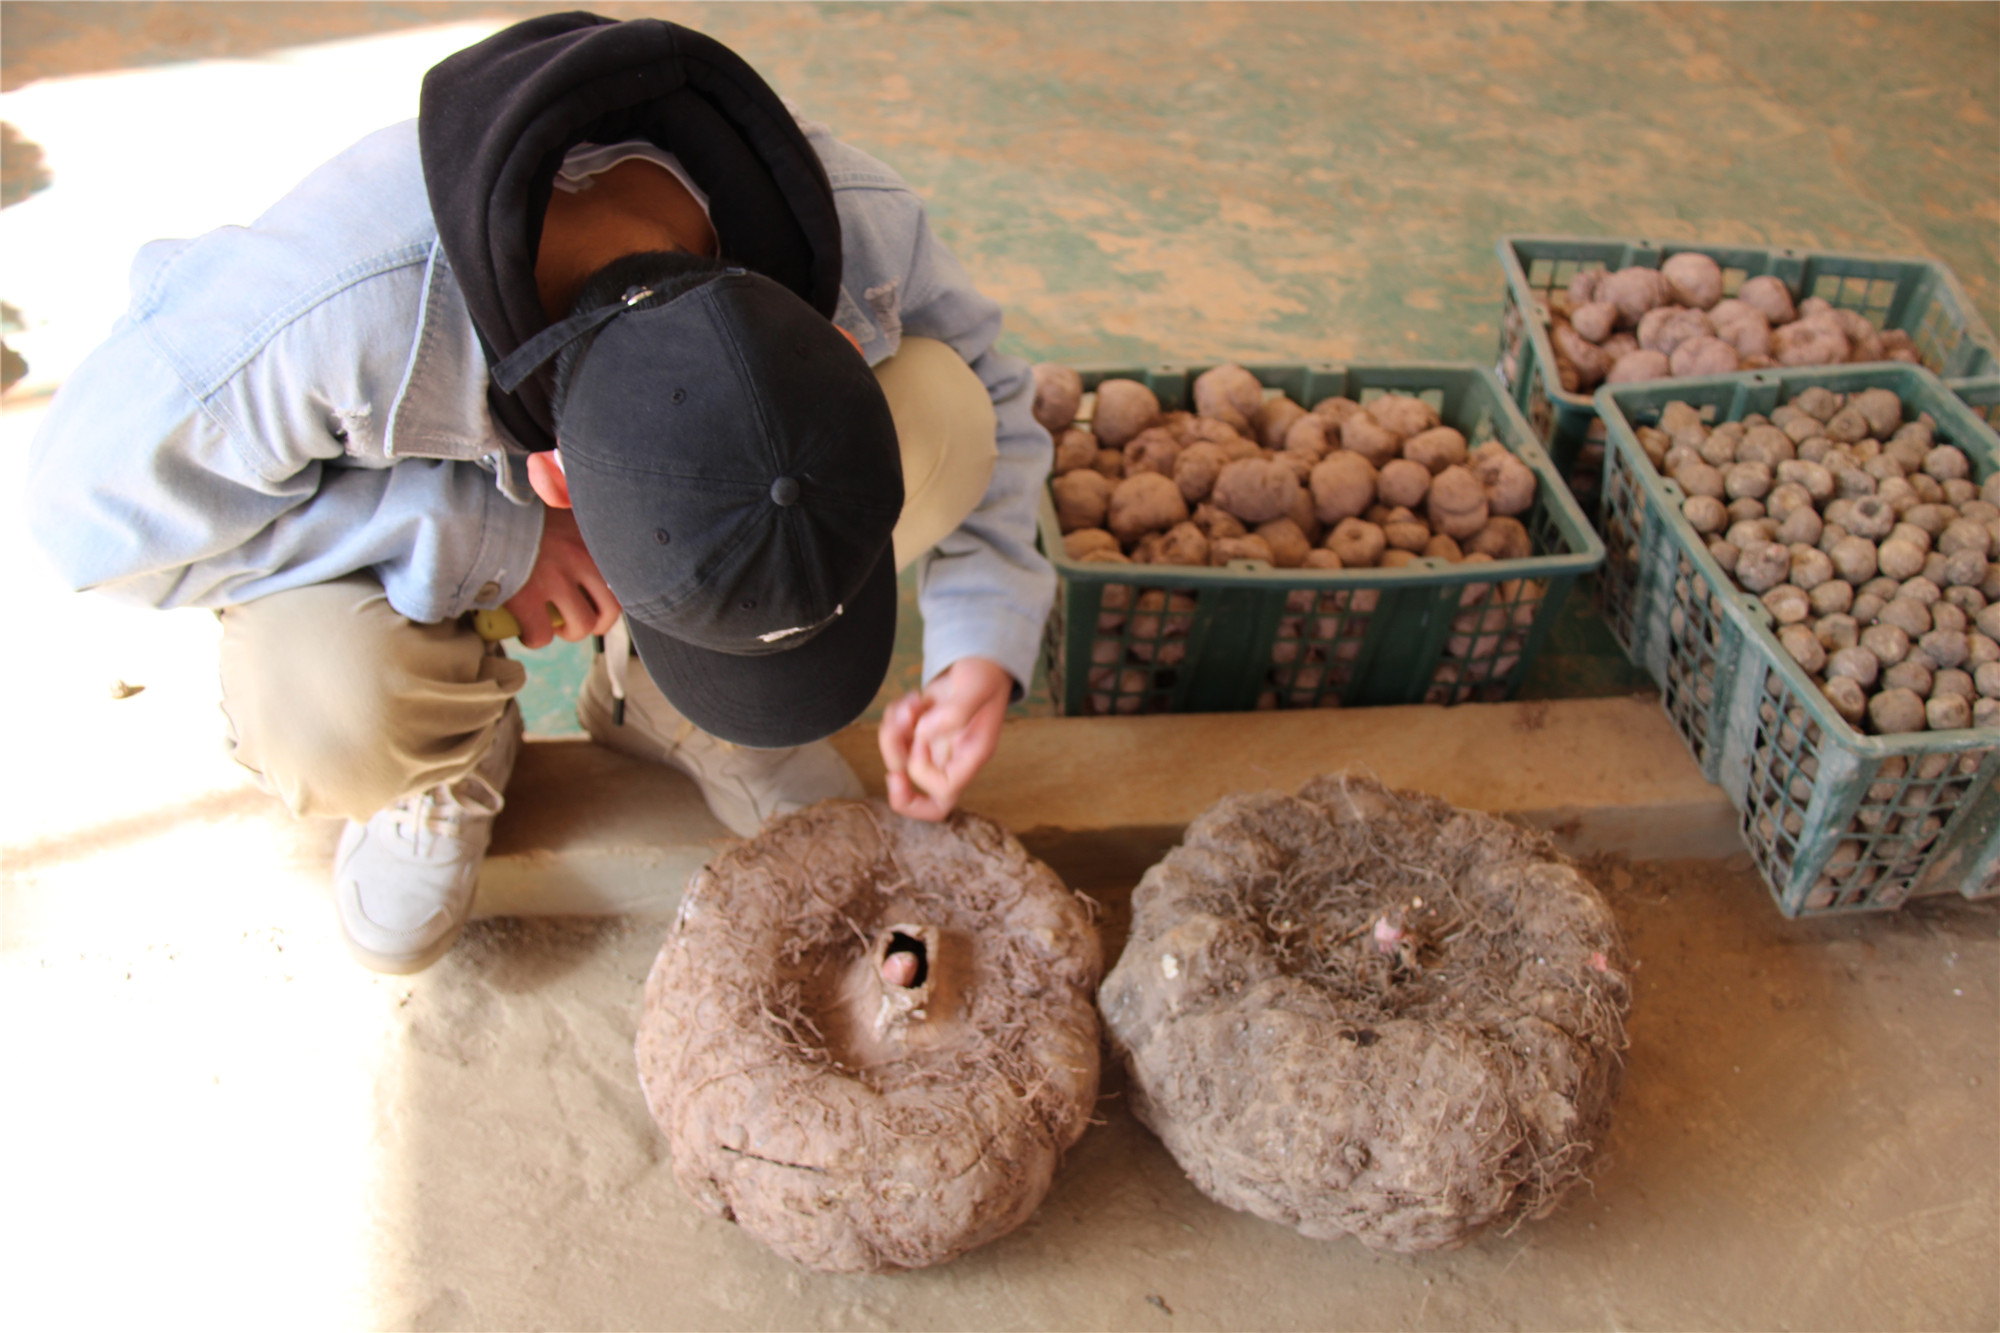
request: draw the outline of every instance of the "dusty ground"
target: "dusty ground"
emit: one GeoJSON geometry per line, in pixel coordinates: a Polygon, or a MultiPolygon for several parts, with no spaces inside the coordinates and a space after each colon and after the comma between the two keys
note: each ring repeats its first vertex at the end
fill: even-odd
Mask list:
{"type": "MultiPolygon", "coordinates": [[[[667,923],[637,919],[482,921],[439,967],[409,982],[360,983],[374,1003],[348,1005],[347,1039],[307,1051],[272,1045],[273,1072],[224,1066],[209,1089],[210,1022],[275,1024],[353,981],[325,943],[274,932],[220,932],[151,949],[126,981],[118,957],[44,958],[44,997],[117,994],[83,1071],[53,1058],[14,1065],[19,1083],[105,1125],[104,1151],[71,1159],[68,1178],[125,1217],[108,1234],[170,1248],[183,1190],[210,1190],[257,1211],[223,1229],[311,1226],[289,1208],[285,1181],[331,1141],[239,1157],[180,1119],[204,1093],[211,1123],[278,1109],[273,1085],[287,1077],[302,1103],[372,1071],[375,1109],[365,1211],[373,1235],[348,1310],[361,1323],[388,1327],[1009,1328],[1992,1328],[2000,1317],[1997,1124],[2000,1120],[2000,908],[1925,902],[1899,916],[1787,924],[1741,864],[1597,862],[1639,962],[1628,1081],[1594,1187],[1549,1219],[1426,1258],[1377,1257],[1353,1242],[1317,1243],[1206,1201],[1123,1107],[1118,1074],[1107,1079],[1100,1113],[1027,1227],[948,1266],[898,1277],[830,1278],[795,1271],[730,1225],[701,1217],[678,1192],[635,1083],[631,1047],[640,984],[667,923]],[[148,1048],[179,1029],[181,1058],[160,1061],[148,1048]],[[212,988],[222,973],[234,977],[225,1006],[212,988]]],[[[220,1257],[208,1270],[161,1273],[146,1305],[180,1306],[233,1267],[220,1257]]],[[[96,1287],[35,1308],[84,1315],[132,1308],[96,1287]]],[[[1099,885],[1114,949],[1122,943],[1125,889],[1099,885]]],[[[16,1237],[15,1262],[84,1234],[16,1237]]],[[[305,1265],[318,1289],[331,1286],[328,1266],[305,1265]]],[[[25,1295],[46,1297],[24,1264],[25,1295]]],[[[307,1126],[331,1112],[300,1106],[307,1126]]]]}
{"type": "MultiPolygon", "coordinates": [[[[1895,915],[1786,923],[1743,862],[1593,863],[1638,958],[1628,1081],[1593,1186],[1552,1217],[1449,1253],[1407,1259],[1305,1238],[1208,1202],[1126,1110],[1114,1067],[1099,1113],[1025,1228],[942,1268],[893,1277],[833,1278],[799,1272],[681,1198],[636,1084],[631,1048],[641,982],[668,924],[654,917],[477,921],[462,946],[430,972],[408,981],[368,976],[342,957],[298,833],[253,804],[227,801],[83,858],[31,847],[11,858],[7,918],[4,1162],[6,1309],[23,1327],[98,1326],[200,1307],[214,1324],[418,1328],[1630,1328],[1985,1329],[1999,1324],[2000,905],[1930,900],[1895,915]],[[181,877],[149,866],[211,864],[203,910],[190,914],[181,877]],[[113,1254],[124,1280],[100,1280],[113,1254]]],[[[1111,950],[1123,945],[1129,884],[1096,884],[1111,950]]]]}

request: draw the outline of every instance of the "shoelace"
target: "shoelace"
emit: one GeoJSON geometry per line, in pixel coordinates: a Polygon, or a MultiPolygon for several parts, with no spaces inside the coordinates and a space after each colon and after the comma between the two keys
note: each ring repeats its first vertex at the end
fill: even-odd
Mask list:
{"type": "Polygon", "coordinates": [[[601,648],[605,655],[608,677],[613,698],[614,725],[623,725],[626,694],[625,685],[632,650],[629,626],[622,614],[601,640],[601,648]]]}
{"type": "Polygon", "coordinates": [[[505,797],[486,777],[475,772],[451,785],[441,785],[395,803],[392,807],[391,825],[398,837],[405,839],[421,854],[426,848],[426,839],[457,836],[466,816],[494,817],[505,807],[505,797]]]}
{"type": "MultiPolygon", "coordinates": [[[[601,647],[606,659],[606,667],[613,700],[613,726],[624,726],[626,694],[625,684],[633,654],[629,626],[621,615],[609,631],[602,637],[601,647]]],[[[682,718],[673,741],[673,749],[678,750],[697,729],[692,722],[682,718]]],[[[735,745],[720,738],[712,738],[715,744],[725,751],[735,750],[735,745]]]]}

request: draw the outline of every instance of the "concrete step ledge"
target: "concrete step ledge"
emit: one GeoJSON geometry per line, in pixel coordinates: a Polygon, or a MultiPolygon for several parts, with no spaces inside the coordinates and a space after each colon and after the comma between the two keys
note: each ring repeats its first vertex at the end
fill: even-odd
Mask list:
{"type": "MultiPolygon", "coordinates": [[[[1705,782],[1655,699],[1644,697],[1505,704],[1013,721],[1004,726],[999,750],[961,803],[1002,822],[1073,885],[1131,883],[1172,846],[1192,818],[1223,795],[1246,790],[1294,790],[1315,774],[1358,767],[1386,782],[1547,830],[1572,855],[1613,852],[1637,858],[1722,857],[1742,851],[1734,813],[1719,788],[1705,782]]],[[[519,761],[481,880],[478,915],[670,913],[688,876],[734,839],[708,812],[692,782],[676,771],[627,758],[581,740],[532,741],[519,761]]],[[[883,792],[883,773],[873,726],[856,726],[833,738],[871,793],[883,792]]]]}

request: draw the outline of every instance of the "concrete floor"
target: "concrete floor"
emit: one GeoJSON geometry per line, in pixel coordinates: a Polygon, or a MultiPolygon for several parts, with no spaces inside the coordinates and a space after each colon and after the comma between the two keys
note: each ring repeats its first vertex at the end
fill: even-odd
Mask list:
{"type": "MultiPolygon", "coordinates": [[[[406,982],[368,976],[340,957],[323,891],[330,829],[287,822],[218,754],[210,618],[128,612],[59,591],[10,523],[1,546],[33,644],[6,655],[10,764],[0,816],[0,1057],[10,1088],[0,1100],[0,1310],[23,1327],[95,1325],[185,1311],[215,1325],[378,1327],[1549,1327],[1996,1328],[2000,1315],[2000,907],[1927,901],[1893,917],[1786,923],[1741,859],[1723,858],[1684,756],[1635,729],[1589,724],[1633,774],[1622,832],[1598,844],[1658,856],[1633,830],[1679,801],[1698,861],[1593,860],[1640,960],[1628,1084],[1594,1188],[1553,1217],[1451,1254],[1403,1260],[1305,1240],[1203,1200],[1121,1105],[1114,1071],[1102,1113],[1025,1229],[946,1268],[897,1278],[831,1279],[792,1272],[730,1226],[701,1219],[676,1192],[630,1073],[636,994],[680,882],[671,863],[721,836],[674,774],[599,774],[653,832],[564,841],[563,750],[537,751],[500,832],[519,911],[576,908],[557,888],[592,856],[645,889],[620,915],[483,921],[438,969],[406,982]]],[[[796,101],[901,169],[932,202],[940,232],[1008,313],[1010,346],[1033,359],[1490,359],[1497,337],[1500,233],[1644,235],[1935,257],[1952,266],[1992,326],[2000,308],[2000,6],[606,6],[674,17],[734,45],[796,101]]],[[[170,126],[200,83],[261,71],[255,125],[237,108],[148,151],[170,167],[276,124],[301,137],[329,107],[396,118],[389,46],[341,48],[347,98],[295,44],[477,23],[556,5],[64,5],[0,4],[0,71],[13,111],[66,76],[185,75],[124,138],[170,126]]],[[[1535,814],[1604,785],[1558,753],[1491,745],[1480,770],[1429,741],[1457,723],[1418,709],[1401,737],[1388,713],[1340,734],[1384,769],[1469,805],[1535,814]]],[[[1166,783],[1138,815],[1072,799],[1068,839],[1012,786],[974,791],[1107,908],[1111,947],[1136,868],[1197,792],[1166,783]]],[[[1306,736],[1211,777],[1252,786],[1349,751],[1306,736]]],[[[15,496],[35,401],[13,395],[0,422],[0,488],[15,496]]],[[[1022,719],[1002,746],[1027,762],[1055,722],[1022,719]]],[[[157,202],[151,189],[70,224],[114,223],[157,202]]],[[[0,295],[13,303],[29,273],[11,240],[0,295]]],[[[1164,732],[1154,752],[1208,755],[1186,732],[1164,732]]],[[[29,320],[110,318],[86,301],[29,320]]],[[[206,191],[164,201],[199,215],[206,191]]]]}

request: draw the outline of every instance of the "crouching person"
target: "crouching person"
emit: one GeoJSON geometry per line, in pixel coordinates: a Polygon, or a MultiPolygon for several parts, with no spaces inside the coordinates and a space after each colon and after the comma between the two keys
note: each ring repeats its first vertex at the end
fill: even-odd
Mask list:
{"type": "Polygon", "coordinates": [[[994,350],[1001,317],[930,233],[922,204],[891,170],[795,115],[742,60],[706,37],[657,19],[618,23],[574,13],[527,20],[449,58],[427,74],[418,119],[373,134],[313,173],[255,223],[141,251],[128,315],[59,392],[36,443],[29,488],[35,533],[72,585],[159,607],[212,607],[222,618],[221,678],[231,753],[296,814],[346,819],[333,872],[338,921],[353,952],[377,971],[416,972],[446,952],[462,928],[521,739],[522,667],[472,629],[472,612],[506,606],[525,646],[602,637],[577,710],[594,740],[687,771],[721,822],[746,837],[772,816],[861,787],[825,738],[862,714],[882,685],[895,635],[897,570],[914,564],[925,625],[923,689],[891,704],[880,733],[892,804],[907,815],[941,819],[995,749],[1001,717],[1032,671],[1054,578],[1033,544],[1035,502],[1050,457],[1026,365],[994,350]]]}

